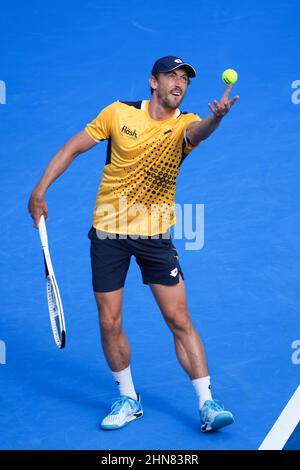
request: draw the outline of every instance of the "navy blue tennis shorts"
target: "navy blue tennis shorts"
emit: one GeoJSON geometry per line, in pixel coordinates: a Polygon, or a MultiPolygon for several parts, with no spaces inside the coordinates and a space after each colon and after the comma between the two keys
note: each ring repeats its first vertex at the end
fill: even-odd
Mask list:
{"type": "Polygon", "coordinates": [[[91,241],[91,259],[93,288],[95,292],[107,292],[116,290],[124,286],[127,273],[130,264],[131,256],[134,255],[141,271],[143,283],[146,284],[153,283],[167,285],[173,285],[179,283],[179,274],[183,279],[183,274],[179,263],[177,251],[173,244],[170,236],[166,239],[161,233],[158,238],[144,237],[139,237],[135,239],[128,236],[125,238],[117,234],[108,234],[92,227],[89,231],[88,236],[91,241]],[[106,235],[115,237],[111,238],[106,235]]]}

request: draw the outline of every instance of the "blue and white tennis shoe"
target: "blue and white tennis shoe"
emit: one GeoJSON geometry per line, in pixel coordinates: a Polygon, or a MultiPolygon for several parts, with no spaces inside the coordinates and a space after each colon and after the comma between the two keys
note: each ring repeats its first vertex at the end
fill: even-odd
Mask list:
{"type": "Polygon", "coordinates": [[[201,431],[204,432],[214,431],[220,429],[225,426],[232,424],[234,420],[232,413],[229,411],[224,410],[224,407],[215,401],[207,400],[202,407],[200,411],[201,423],[201,431]]]}
{"type": "Polygon", "coordinates": [[[139,394],[137,394],[137,400],[127,396],[121,396],[116,400],[112,406],[109,414],[102,420],[101,424],[101,428],[107,430],[113,430],[122,428],[130,422],[139,418],[143,416],[143,408],[141,404],[141,398],[139,394]]]}

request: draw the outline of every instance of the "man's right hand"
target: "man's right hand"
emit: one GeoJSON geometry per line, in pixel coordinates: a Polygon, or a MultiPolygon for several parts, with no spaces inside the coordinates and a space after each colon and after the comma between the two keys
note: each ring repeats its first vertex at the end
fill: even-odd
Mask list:
{"type": "Polygon", "coordinates": [[[47,221],[48,217],[48,211],[46,202],[44,196],[40,194],[33,191],[30,197],[28,204],[28,210],[30,214],[34,221],[34,227],[38,229],[40,218],[43,214],[44,216],[47,221]]]}

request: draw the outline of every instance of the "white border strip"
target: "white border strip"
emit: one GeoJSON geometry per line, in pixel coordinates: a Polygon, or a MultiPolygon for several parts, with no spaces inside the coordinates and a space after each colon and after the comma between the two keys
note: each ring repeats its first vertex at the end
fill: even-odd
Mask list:
{"type": "Polygon", "coordinates": [[[258,450],[282,450],[284,446],[300,421],[300,387],[299,385],[295,392],[273,426],[260,446],[258,450]]]}

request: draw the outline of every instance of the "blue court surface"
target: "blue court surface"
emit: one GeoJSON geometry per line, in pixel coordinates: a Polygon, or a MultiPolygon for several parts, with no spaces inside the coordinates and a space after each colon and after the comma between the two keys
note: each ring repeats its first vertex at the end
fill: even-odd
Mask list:
{"type": "MultiPolygon", "coordinates": [[[[218,0],[143,2],[134,1],[21,1],[13,0],[1,6],[0,31],[2,97],[0,106],[1,160],[1,282],[0,449],[258,449],[299,385],[300,355],[292,344],[300,340],[299,292],[300,278],[300,148],[299,141],[300,97],[300,51],[299,2],[218,0]],[[99,422],[118,393],[100,347],[96,308],[91,283],[88,231],[92,222],[92,211],[105,160],[106,146],[104,142],[78,158],[48,191],[49,220],[47,226],[53,263],[63,299],[67,328],[66,350],[57,350],[51,333],[45,293],[44,269],[39,237],[27,212],[27,200],[48,162],[62,144],[94,118],[103,107],[118,99],[131,101],[149,98],[148,76],[156,58],[171,54],[179,55],[196,67],[198,76],[191,85],[181,109],[205,116],[210,113],[206,103],[222,96],[225,86],[221,79],[222,70],[233,68],[239,72],[239,80],[234,88],[240,99],[215,134],[185,159],[179,176],[176,201],[180,204],[204,204],[205,240],[201,250],[186,250],[185,239],[175,241],[185,276],[189,308],[194,323],[205,342],[214,394],[235,416],[235,424],[215,434],[201,434],[196,399],[192,385],[176,359],[172,337],[164,322],[148,287],[142,285],[140,272],[133,258],[125,287],[124,323],[132,348],[132,371],[137,390],[141,393],[145,411],[144,418],[119,431],[107,432],[99,430],[99,422]]],[[[299,426],[289,437],[285,448],[300,449],[299,426]]],[[[299,422],[300,412],[297,406],[293,412],[295,423],[299,422]]]]}

